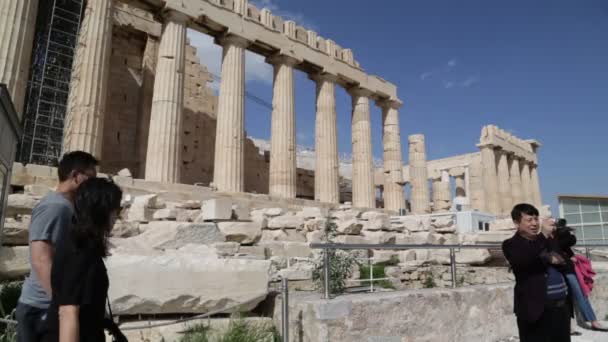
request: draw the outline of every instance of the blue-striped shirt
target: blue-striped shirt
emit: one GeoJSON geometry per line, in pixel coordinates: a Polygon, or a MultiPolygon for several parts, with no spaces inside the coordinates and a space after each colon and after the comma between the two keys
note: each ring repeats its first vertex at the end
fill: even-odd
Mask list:
{"type": "Polygon", "coordinates": [[[547,267],[547,300],[558,300],[563,299],[567,297],[568,291],[567,285],[562,274],[558,270],[551,266],[547,267]]]}

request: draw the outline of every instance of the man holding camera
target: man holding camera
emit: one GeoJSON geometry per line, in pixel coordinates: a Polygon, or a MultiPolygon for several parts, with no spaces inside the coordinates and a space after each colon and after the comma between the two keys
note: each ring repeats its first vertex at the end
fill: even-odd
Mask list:
{"type": "Polygon", "coordinates": [[[521,342],[570,342],[570,308],[568,298],[568,289],[565,279],[558,269],[564,263],[564,259],[557,253],[550,251],[547,240],[544,235],[540,234],[539,213],[535,207],[529,204],[522,203],[515,206],[511,213],[512,218],[517,227],[517,232],[513,237],[504,241],[502,247],[504,255],[512,267],[516,280],[514,292],[514,311],[517,317],[518,330],[521,342]]]}

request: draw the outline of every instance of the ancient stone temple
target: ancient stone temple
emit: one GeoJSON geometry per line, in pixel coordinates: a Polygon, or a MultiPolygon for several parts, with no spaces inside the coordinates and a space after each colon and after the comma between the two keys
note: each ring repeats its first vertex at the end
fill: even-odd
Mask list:
{"type": "MultiPolygon", "coordinates": [[[[480,152],[427,161],[424,135],[413,135],[409,137],[409,164],[403,167],[403,183],[411,185],[410,207],[413,214],[423,214],[431,211],[438,212],[452,210],[477,210],[498,215],[508,215],[515,204],[523,202],[531,203],[541,209],[542,203],[537,169],[538,165],[537,149],[541,146],[537,140],[523,140],[493,125],[489,125],[482,128],[480,140],[478,146],[480,152]]],[[[378,184],[383,180],[378,169],[376,179],[378,184]]]]}
{"type": "Polygon", "coordinates": [[[403,166],[399,110],[402,104],[396,86],[376,76],[367,74],[358,63],[352,50],[339,46],[332,40],[242,0],[171,0],[167,1],[109,0],[88,1],[68,0],[49,2],[6,0],[0,6],[0,33],[5,38],[0,43],[0,82],[6,83],[23,121],[24,133],[17,159],[21,162],[52,165],[64,151],[88,150],[101,160],[101,172],[112,173],[128,168],[134,177],[164,183],[198,184],[226,193],[265,193],[276,199],[304,198],[327,203],[351,202],[355,207],[368,208],[381,207],[394,211],[407,208],[416,214],[450,210],[457,206],[498,214],[506,214],[514,202],[526,201],[541,205],[536,154],[539,143],[516,138],[492,126],[484,128],[477,153],[427,162],[424,135],[414,135],[409,138],[409,165],[403,166]],[[274,69],[270,141],[264,149],[245,134],[245,50],[265,56],[274,69]],[[312,163],[303,163],[296,143],[294,70],[304,71],[316,84],[315,147],[312,163]],[[188,28],[212,35],[223,50],[220,88],[217,97],[209,85],[214,77],[199,63],[196,50],[187,39],[188,28]],[[352,97],[352,158],[347,164],[340,160],[337,148],[336,87],[344,87],[352,97]],[[380,169],[375,169],[372,153],[370,106],[373,102],[382,109],[383,156],[380,169]],[[409,183],[412,199],[406,201],[404,188],[409,183]]]}

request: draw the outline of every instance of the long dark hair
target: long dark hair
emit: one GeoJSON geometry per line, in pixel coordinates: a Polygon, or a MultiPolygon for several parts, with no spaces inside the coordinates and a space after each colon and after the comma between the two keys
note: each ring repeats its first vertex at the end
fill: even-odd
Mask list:
{"type": "Polygon", "coordinates": [[[74,223],[71,228],[71,235],[75,243],[78,248],[90,247],[97,253],[103,257],[108,256],[108,238],[112,228],[111,216],[112,212],[120,210],[121,206],[122,190],[114,183],[111,180],[102,178],[90,178],[82,183],[78,188],[76,195],[74,204],[75,210],[74,223]]]}

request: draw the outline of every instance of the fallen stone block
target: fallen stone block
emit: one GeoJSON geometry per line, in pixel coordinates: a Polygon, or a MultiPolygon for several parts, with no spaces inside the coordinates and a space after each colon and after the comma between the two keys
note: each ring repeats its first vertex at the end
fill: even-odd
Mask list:
{"type": "Polygon", "coordinates": [[[119,220],[115,223],[111,232],[111,237],[122,238],[127,238],[136,236],[141,233],[140,227],[140,223],[136,222],[131,222],[119,220]]]}
{"type": "Polygon", "coordinates": [[[225,238],[217,227],[215,223],[189,223],[166,221],[155,221],[149,223],[145,231],[139,235],[118,242],[117,248],[120,250],[137,251],[153,249],[177,249],[190,244],[209,245],[218,242],[225,242],[225,238]]]}
{"type": "Polygon", "coordinates": [[[337,226],[336,230],[339,234],[350,235],[359,235],[362,229],[363,229],[363,225],[360,221],[354,220],[349,220],[347,221],[342,221],[337,224],[337,226]]]}
{"type": "Polygon", "coordinates": [[[114,314],[120,315],[155,314],[179,314],[202,313],[218,310],[228,313],[249,311],[267,297],[270,266],[270,262],[263,260],[233,259],[213,259],[197,253],[178,250],[168,250],[154,255],[144,254],[145,255],[114,253],[106,262],[112,285],[109,292],[109,296],[114,314]]]}
{"type": "Polygon", "coordinates": [[[230,220],[232,217],[232,202],[228,199],[223,198],[214,199],[206,200],[202,202],[201,213],[195,222],[199,222],[219,220],[230,220]]]}
{"type": "Polygon", "coordinates": [[[305,262],[300,262],[293,264],[289,267],[278,271],[279,278],[286,278],[291,281],[300,280],[308,280],[312,279],[313,273],[315,268],[314,264],[305,262]]]}
{"type": "Polygon", "coordinates": [[[361,219],[365,221],[363,221],[363,230],[371,231],[375,231],[391,229],[391,225],[390,218],[387,214],[370,211],[371,212],[366,212],[362,214],[361,219]]]}
{"type": "Polygon", "coordinates": [[[29,274],[30,270],[29,257],[29,247],[25,246],[18,246],[12,247],[4,246],[0,246],[0,280],[8,280],[19,279],[29,274]]]}
{"type": "Polygon", "coordinates": [[[304,224],[304,218],[300,216],[292,215],[285,215],[281,216],[277,216],[270,219],[268,221],[267,229],[284,229],[282,228],[302,229],[304,224]]]}
{"type": "Polygon", "coordinates": [[[303,231],[298,231],[295,229],[279,229],[277,230],[263,230],[262,232],[261,241],[280,241],[301,242],[305,242],[307,241],[303,231]]]}
{"type": "Polygon", "coordinates": [[[255,243],[259,241],[262,236],[262,223],[253,221],[251,222],[219,222],[218,227],[221,232],[227,241],[240,243],[241,244],[250,245],[255,243]]]}
{"type": "Polygon", "coordinates": [[[176,221],[183,222],[194,222],[195,219],[201,214],[201,210],[194,209],[182,209],[177,211],[176,221]]]}
{"type": "Polygon", "coordinates": [[[301,211],[297,212],[296,215],[303,217],[306,219],[317,218],[323,218],[327,217],[328,213],[328,210],[324,208],[316,207],[303,207],[301,211]]]}
{"type": "Polygon", "coordinates": [[[23,194],[9,194],[7,198],[6,216],[23,215],[31,215],[33,208],[39,203],[40,197],[23,194]]]}
{"type": "Polygon", "coordinates": [[[280,257],[304,257],[308,258],[312,256],[312,250],[307,243],[303,242],[287,242],[265,241],[261,241],[258,245],[267,248],[269,257],[275,256],[280,257]]]}
{"type": "Polygon", "coordinates": [[[153,217],[154,220],[176,220],[177,216],[178,213],[176,209],[170,208],[164,208],[166,209],[161,209],[154,212],[153,217]]]}
{"type": "Polygon", "coordinates": [[[6,217],[4,224],[4,229],[2,232],[2,244],[6,245],[21,246],[25,246],[29,243],[28,239],[29,235],[29,227],[31,220],[31,215],[16,215],[13,217],[6,217]]]}

